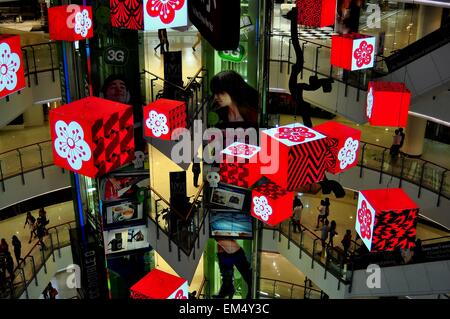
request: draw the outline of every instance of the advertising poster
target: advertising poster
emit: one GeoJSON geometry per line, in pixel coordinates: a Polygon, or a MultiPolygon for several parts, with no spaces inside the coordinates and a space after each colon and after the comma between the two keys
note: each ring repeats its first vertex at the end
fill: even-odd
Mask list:
{"type": "Polygon", "coordinates": [[[337,12],[336,17],[335,30],[337,33],[344,34],[355,32],[358,32],[361,10],[364,5],[364,0],[337,0],[337,12]]]}
{"type": "Polygon", "coordinates": [[[106,249],[105,250],[107,255],[120,253],[127,252],[134,250],[143,249],[147,249],[151,248],[148,239],[148,228],[144,225],[132,227],[105,231],[104,232],[105,245],[106,249]]]}
{"type": "Polygon", "coordinates": [[[221,238],[252,238],[253,236],[252,225],[253,227],[253,219],[250,214],[240,212],[231,210],[227,210],[213,209],[210,213],[210,237],[221,238]]]}
{"type": "MultiPolygon", "coordinates": [[[[171,51],[169,52],[164,52],[164,79],[169,82],[178,86],[183,87],[182,68],[182,55],[181,51],[171,51]]],[[[164,84],[164,97],[169,99],[180,100],[184,100],[184,96],[182,96],[182,92],[174,86],[169,84],[166,81],[164,84]]]]}

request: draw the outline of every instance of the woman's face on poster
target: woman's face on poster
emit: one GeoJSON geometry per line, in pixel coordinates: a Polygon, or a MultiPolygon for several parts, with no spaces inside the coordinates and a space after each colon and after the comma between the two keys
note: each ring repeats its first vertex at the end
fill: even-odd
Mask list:
{"type": "Polygon", "coordinates": [[[105,97],[106,99],[122,103],[127,103],[129,102],[128,91],[126,85],[124,81],[118,79],[111,82],[107,88],[105,93],[105,97]]]}
{"type": "Polygon", "coordinates": [[[221,92],[223,93],[216,93],[214,96],[215,100],[218,104],[221,107],[225,107],[230,105],[231,103],[232,105],[232,100],[229,94],[225,92],[221,92]]]}

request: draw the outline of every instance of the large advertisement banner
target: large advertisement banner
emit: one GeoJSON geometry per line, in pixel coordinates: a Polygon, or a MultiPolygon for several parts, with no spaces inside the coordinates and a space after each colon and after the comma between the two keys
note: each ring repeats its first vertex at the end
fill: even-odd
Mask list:
{"type": "Polygon", "coordinates": [[[188,4],[189,19],[197,28],[202,35],[211,45],[216,50],[235,50],[239,47],[240,31],[240,0],[191,0],[188,4]]]}

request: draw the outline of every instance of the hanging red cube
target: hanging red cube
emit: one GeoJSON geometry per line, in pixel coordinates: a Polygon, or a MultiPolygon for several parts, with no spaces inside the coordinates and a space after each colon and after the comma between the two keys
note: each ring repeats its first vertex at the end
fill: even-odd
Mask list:
{"type": "Polygon", "coordinates": [[[410,104],[411,94],[404,83],[398,82],[391,82],[371,81],[368,86],[368,90],[366,102],[366,115],[370,124],[376,126],[406,127],[408,117],[408,113],[410,104]]]}
{"type": "Polygon", "coordinates": [[[16,35],[2,34],[0,36],[0,99],[22,89],[25,87],[25,81],[22,54],[22,50],[20,40],[20,36],[16,35]]]}
{"type": "Polygon", "coordinates": [[[130,288],[131,296],[132,299],[188,299],[188,285],[187,280],[170,274],[157,269],[154,269],[145,276],[130,288]]]}
{"type": "Polygon", "coordinates": [[[110,0],[110,5],[111,23],[113,27],[130,29],[135,30],[143,30],[143,0],[129,0],[125,1],[121,0],[110,0]]]}
{"type": "Polygon", "coordinates": [[[257,146],[236,142],[230,145],[220,153],[223,154],[223,161],[220,165],[220,169],[219,173],[221,182],[247,188],[251,186],[261,178],[260,170],[260,166],[258,162],[258,154],[261,148],[257,146]]]}
{"type": "Polygon", "coordinates": [[[268,182],[257,187],[252,190],[252,199],[251,212],[252,216],[258,219],[269,225],[274,226],[291,217],[293,210],[293,206],[294,192],[289,192],[273,182],[268,182]]]}
{"type": "Polygon", "coordinates": [[[186,128],[187,122],[185,102],[160,98],[144,107],[144,121],[145,125],[144,130],[144,135],[147,137],[157,138],[165,140],[171,140],[171,136],[173,131],[178,128],[186,128]]]}
{"type": "Polygon", "coordinates": [[[294,190],[304,185],[320,181],[324,178],[327,165],[327,159],[328,149],[326,136],[299,123],[295,123],[262,131],[261,138],[261,151],[260,156],[261,174],[287,190],[294,190]]]}
{"type": "Polygon", "coordinates": [[[357,70],[365,69],[373,67],[374,63],[376,47],[376,37],[355,33],[351,33],[349,34],[333,35],[331,43],[331,65],[352,71],[357,70]]]}
{"type": "Polygon", "coordinates": [[[299,25],[309,26],[316,27],[323,27],[333,25],[335,22],[336,4],[336,0],[297,0],[296,5],[298,9],[298,17],[297,21],[299,25]]]}
{"type": "Polygon", "coordinates": [[[413,248],[415,241],[417,220],[419,213],[419,208],[415,202],[401,188],[365,190],[359,192],[355,229],[370,252],[379,251],[386,251],[395,250],[399,248],[413,248]]]}
{"type": "Polygon", "coordinates": [[[82,40],[93,37],[93,24],[92,7],[88,6],[82,6],[74,4],[69,5],[57,6],[48,9],[48,13],[49,35],[51,40],[71,41],[72,42],[82,40]]]}
{"type": "Polygon", "coordinates": [[[328,147],[329,153],[327,157],[328,160],[327,171],[334,174],[347,170],[357,165],[358,161],[358,155],[361,136],[361,131],[334,121],[328,121],[314,127],[315,130],[327,136],[329,140],[328,147]]]}
{"type": "Polygon", "coordinates": [[[88,97],[51,110],[49,115],[51,131],[54,161],[56,165],[83,175],[94,178],[105,174],[123,165],[131,162],[134,158],[133,111],[131,106],[108,100],[95,97],[88,97]]]}

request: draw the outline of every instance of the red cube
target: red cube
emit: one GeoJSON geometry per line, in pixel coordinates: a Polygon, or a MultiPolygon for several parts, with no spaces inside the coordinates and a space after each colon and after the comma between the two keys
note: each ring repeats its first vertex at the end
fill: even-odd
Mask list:
{"type": "Polygon", "coordinates": [[[88,97],[51,110],[49,115],[53,148],[54,162],[57,166],[94,178],[105,174],[127,163],[131,162],[134,158],[133,111],[131,106],[95,97],[88,97]]]}
{"type": "Polygon", "coordinates": [[[72,42],[82,40],[93,37],[93,24],[92,7],[88,6],[82,6],[74,4],[69,5],[57,6],[48,9],[49,30],[50,40],[57,40],[70,41],[72,42]]]}
{"type": "Polygon", "coordinates": [[[323,27],[333,25],[335,22],[336,4],[336,0],[297,0],[296,5],[298,9],[298,17],[297,21],[299,25],[309,26],[316,27],[323,27]]]}
{"type": "Polygon", "coordinates": [[[22,52],[20,40],[20,36],[16,35],[2,34],[0,36],[0,99],[15,92],[20,90],[25,87],[25,81],[22,57],[22,52]]]}
{"type": "Polygon", "coordinates": [[[358,161],[358,155],[361,136],[361,131],[334,121],[329,121],[314,127],[315,130],[327,136],[327,138],[331,140],[329,144],[329,161],[327,167],[327,171],[336,174],[357,165],[358,161]]]}
{"type": "Polygon", "coordinates": [[[384,251],[395,250],[399,248],[413,248],[415,241],[417,220],[419,212],[419,208],[415,202],[400,188],[393,188],[389,189],[367,190],[359,191],[358,206],[355,228],[359,235],[369,251],[384,251]]]}
{"type": "Polygon", "coordinates": [[[356,33],[349,33],[351,34],[337,35],[332,35],[331,52],[331,65],[343,68],[351,71],[365,69],[373,67],[375,56],[375,45],[376,41],[375,37],[356,33]]]}
{"type": "Polygon", "coordinates": [[[411,96],[411,94],[404,83],[396,82],[385,82],[378,81],[374,82],[369,82],[366,103],[366,115],[370,124],[376,126],[406,127],[411,96]]]}
{"type": "Polygon", "coordinates": [[[287,190],[294,190],[304,185],[309,184],[323,180],[327,165],[328,146],[326,137],[320,133],[299,123],[295,123],[280,127],[262,131],[261,138],[261,151],[260,156],[261,174],[287,190]],[[266,164],[267,160],[266,155],[271,162],[266,164]]]}
{"type": "Polygon", "coordinates": [[[261,178],[260,167],[258,161],[258,154],[261,149],[260,147],[238,142],[234,142],[221,152],[224,156],[224,160],[220,165],[220,178],[221,182],[247,188],[251,186],[261,178]]]}
{"type": "Polygon", "coordinates": [[[181,278],[167,273],[157,269],[153,269],[144,277],[130,288],[131,296],[132,299],[188,299],[188,281],[181,278]]]}
{"type": "Polygon", "coordinates": [[[171,140],[171,136],[173,131],[178,128],[186,128],[186,111],[185,102],[160,98],[144,107],[144,124],[145,122],[144,135],[147,137],[152,137],[167,140],[171,140]]]}
{"type": "Polygon", "coordinates": [[[291,217],[293,210],[293,204],[294,194],[293,192],[289,192],[273,182],[268,182],[257,187],[252,190],[252,199],[251,212],[252,216],[260,220],[269,225],[274,226],[291,217]]]}
{"type": "Polygon", "coordinates": [[[111,23],[113,27],[130,29],[135,30],[143,30],[143,0],[130,0],[126,1],[120,0],[110,0],[110,5],[111,23]]]}

